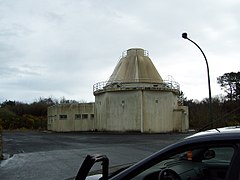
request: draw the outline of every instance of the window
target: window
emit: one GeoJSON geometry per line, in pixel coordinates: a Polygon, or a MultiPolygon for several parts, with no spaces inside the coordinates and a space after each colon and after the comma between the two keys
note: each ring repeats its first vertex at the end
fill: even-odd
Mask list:
{"type": "Polygon", "coordinates": [[[208,164],[217,163],[221,163],[219,162],[223,163],[230,164],[232,156],[233,156],[234,149],[231,147],[215,147],[217,148],[213,148],[207,149],[209,150],[205,152],[204,156],[209,156],[209,154],[210,154],[210,156],[212,151],[214,156],[215,157],[208,159],[201,161],[208,164]],[[211,152],[210,153],[209,153],[207,152],[211,152]]]}
{"type": "Polygon", "coordinates": [[[81,119],[81,117],[82,119],[81,114],[75,114],[75,119],[81,119]]]}
{"type": "MultiPolygon", "coordinates": [[[[75,119],[79,120],[82,119],[88,119],[89,117],[89,115],[87,114],[75,114],[75,119]]],[[[90,114],[90,119],[94,119],[94,114],[90,114]]]]}
{"type": "MultiPolygon", "coordinates": [[[[167,156],[161,160],[156,164],[144,170],[139,174],[136,177],[132,178],[136,180],[141,179],[157,179],[164,176],[164,171],[166,176],[168,174],[173,179],[197,179],[200,177],[203,179],[225,179],[231,162],[233,158],[234,150],[235,152],[234,146],[216,146],[218,147],[210,146],[203,146],[192,149],[192,147],[179,153],[173,154],[171,157],[167,156]]],[[[177,153],[180,150],[176,150],[177,153]]]]}
{"type": "Polygon", "coordinates": [[[123,101],[122,99],[121,106],[124,107],[125,103],[124,99],[123,101]]]}
{"type": "Polygon", "coordinates": [[[82,114],[82,119],[88,119],[88,114],[82,114]]]}
{"type": "Polygon", "coordinates": [[[59,119],[62,120],[67,119],[67,115],[59,115],[59,119]]]}

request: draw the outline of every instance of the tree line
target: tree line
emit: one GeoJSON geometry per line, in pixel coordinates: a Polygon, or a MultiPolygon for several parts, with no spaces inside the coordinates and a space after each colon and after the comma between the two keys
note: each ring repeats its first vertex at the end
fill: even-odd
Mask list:
{"type": "Polygon", "coordinates": [[[229,72],[231,73],[226,73],[221,76],[217,77],[217,82],[220,86],[223,91],[224,91],[224,95],[218,96],[212,98],[211,109],[212,113],[209,113],[209,100],[210,99],[206,98],[201,101],[189,100],[182,95],[182,99],[185,105],[189,107],[189,122],[190,128],[196,129],[200,129],[204,127],[208,128],[211,127],[218,127],[234,125],[240,125],[240,72],[229,72]],[[211,122],[209,121],[211,118],[211,122]]]}
{"type": "MultiPolygon", "coordinates": [[[[25,103],[8,100],[5,101],[0,104],[0,125],[5,129],[22,129],[20,128],[45,130],[47,127],[47,108],[53,105],[65,103],[78,103],[78,101],[72,100],[68,100],[63,97],[59,101],[55,99],[51,98],[40,98],[32,103],[25,103]]],[[[218,77],[217,81],[223,91],[225,95],[219,96],[212,98],[212,118],[214,127],[226,126],[231,125],[240,125],[240,72],[230,72],[218,77]]],[[[201,101],[190,99],[190,100],[181,93],[179,97],[183,103],[185,105],[189,107],[189,120],[190,128],[195,129],[200,129],[204,126],[209,125],[209,100],[210,99],[206,98],[201,101]]]]}
{"type": "MultiPolygon", "coordinates": [[[[5,101],[0,104],[0,126],[2,126],[4,130],[5,129],[34,129],[43,130],[47,129],[47,111],[48,107],[53,105],[67,103],[78,103],[78,101],[72,100],[68,100],[63,97],[58,101],[57,99],[49,98],[42,98],[42,97],[32,103],[26,103],[8,100],[5,101]]],[[[80,101],[83,102],[85,101],[80,101]]]]}

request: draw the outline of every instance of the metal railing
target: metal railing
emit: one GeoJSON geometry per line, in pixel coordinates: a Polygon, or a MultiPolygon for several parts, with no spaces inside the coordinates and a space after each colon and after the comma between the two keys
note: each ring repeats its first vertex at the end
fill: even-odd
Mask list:
{"type": "MultiPolygon", "coordinates": [[[[151,83],[152,80],[146,81],[146,83],[138,82],[139,81],[135,79],[136,82],[131,82],[113,81],[109,81],[99,82],[93,85],[93,91],[94,93],[99,91],[106,90],[114,89],[118,88],[122,89],[133,88],[146,88],[159,89],[172,90],[176,91],[180,91],[180,87],[179,83],[178,83],[174,81],[168,80],[164,80],[163,83],[151,83]]],[[[141,80],[142,82],[142,79],[141,80]]]]}
{"type": "MultiPolygon", "coordinates": [[[[123,50],[121,57],[120,55],[120,59],[123,58],[127,56],[127,52],[128,50],[124,51],[123,50]]],[[[150,57],[149,56],[149,52],[147,50],[143,50],[144,52],[144,56],[150,57]]],[[[135,50],[138,51],[138,49],[135,50]]],[[[136,54],[137,54],[137,53],[136,52],[136,54]]]]}

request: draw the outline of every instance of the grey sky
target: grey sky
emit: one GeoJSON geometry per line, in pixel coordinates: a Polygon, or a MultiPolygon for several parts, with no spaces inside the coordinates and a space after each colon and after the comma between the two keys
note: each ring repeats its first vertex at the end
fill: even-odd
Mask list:
{"type": "Polygon", "coordinates": [[[180,83],[181,89],[188,99],[201,99],[208,96],[206,65],[201,52],[191,43],[181,38],[182,32],[188,32],[190,38],[199,44],[205,53],[209,62],[213,96],[222,93],[215,79],[227,72],[236,72],[240,70],[240,53],[239,49],[240,39],[240,1],[236,0],[183,0],[171,0],[167,1],[161,0],[120,0],[116,1],[108,0],[0,0],[0,102],[6,100],[15,100],[25,102],[31,102],[41,97],[50,97],[59,98],[63,96],[67,99],[94,101],[92,90],[93,84],[107,80],[113,71],[122,52],[132,47],[140,47],[149,51],[149,55],[164,80],[171,74],[175,80],[180,83]]]}

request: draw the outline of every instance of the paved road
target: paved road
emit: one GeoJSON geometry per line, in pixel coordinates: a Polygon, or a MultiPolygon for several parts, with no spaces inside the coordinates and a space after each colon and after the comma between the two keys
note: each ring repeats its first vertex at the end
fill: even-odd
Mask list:
{"type": "Polygon", "coordinates": [[[104,154],[108,156],[110,160],[110,166],[125,164],[131,162],[135,162],[172,143],[188,135],[186,134],[160,134],[118,133],[62,133],[40,132],[15,132],[4,132],[3,136],[4,146],[3,152],[12,156],[9,159],[1,161],[0,168],[0,174],[1,180],[8,179],[12,180],[17,179],[66,179],[75,176],[82,162],[87,154],[104,154]]]}

